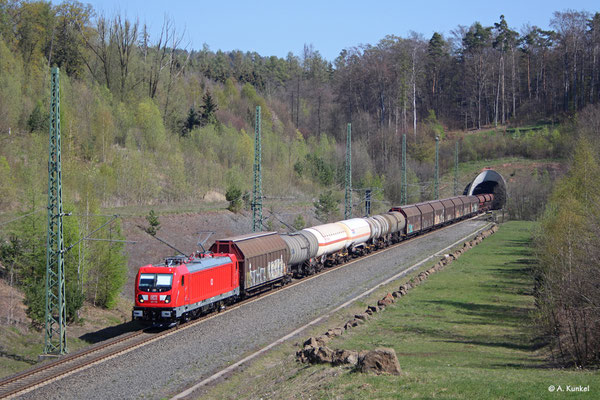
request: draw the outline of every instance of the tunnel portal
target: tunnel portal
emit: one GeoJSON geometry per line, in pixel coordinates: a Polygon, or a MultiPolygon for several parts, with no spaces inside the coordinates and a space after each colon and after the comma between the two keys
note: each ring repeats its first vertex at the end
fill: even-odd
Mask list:
{"type": "Polygon", "coordinates": [[[493,209],[500,209],[505,205],[507,196],[507,189],[506,182],[500,174],[494,170],[490,169],[484,169],[465,189],[463,195],[489,194],[488,193],[494,194],[494,202],[492,206],[493,209]]]}

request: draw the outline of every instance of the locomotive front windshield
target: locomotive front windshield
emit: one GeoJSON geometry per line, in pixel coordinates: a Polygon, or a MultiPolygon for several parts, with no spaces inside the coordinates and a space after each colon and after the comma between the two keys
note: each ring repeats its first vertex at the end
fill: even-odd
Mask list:
{"type": "Polygon", "coordinates": [[[173,274],[162,274],[142,273],[141,275],[140,273],[139,288],[140,291],[151,292],[165,292],[171,290],[173,274]]]}

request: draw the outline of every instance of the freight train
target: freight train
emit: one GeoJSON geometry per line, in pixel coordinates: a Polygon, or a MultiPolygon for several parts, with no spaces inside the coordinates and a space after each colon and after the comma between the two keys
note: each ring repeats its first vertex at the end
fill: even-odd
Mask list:
{"type": "Polygon", "coordinates": [[[219,310],[238,300],[289,282],[294,277],[298,278],[318,272],[324,268],[344,262],[420,234],[475,215],[491,208],[493,201],[492,193],[473,196],[460,196],[408,205],[393,207],[387,213],[370,217],[352,219],[310,227],[293,233],[261,232],[216,240],[207,253],[196,253],[189,257],[181,256],[167,258],[164,264],[143,266],[139,269],[135,282],[135,303],[132,313],[133,319],[166,323],[185,321],[211,311],[219,310]]]}

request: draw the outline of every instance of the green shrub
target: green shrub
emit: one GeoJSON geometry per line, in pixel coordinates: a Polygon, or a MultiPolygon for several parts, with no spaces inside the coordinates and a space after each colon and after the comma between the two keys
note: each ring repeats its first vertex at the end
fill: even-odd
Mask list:
{"type": "Polygon", "coordinates": [[[141,129],[145,143],[152,150],[156,150],[162,147],[166,139],[166,133],[162,118],[157,106],[151,99],[146,99],[138,104],[136,115],[136,122],[139,128],[141,129]]]}
{"type": "Polygon", "coordinates": [[[297,230],[301,230],[305,227],[306,223],[302,215],[303,214],[298,214],[294,220],[293,224],[292,226],[297,230]]]}
{"type": "Polygon", "coordinates": [[[318,201],[313,202],[315,209],[315,213],[318,219],[324,222],[328,222],[338,217],[339,211],[338,209],[339,201],[330,189],[320,195],[318,201]]]}
{"type": "Polygon", "coordinates": [[[235,213],[239,212],[243,204],[242,199],[242,190],[235,186],[230,186],[226,192],[226,199],[229,203],[228,210],[235,213]]]}

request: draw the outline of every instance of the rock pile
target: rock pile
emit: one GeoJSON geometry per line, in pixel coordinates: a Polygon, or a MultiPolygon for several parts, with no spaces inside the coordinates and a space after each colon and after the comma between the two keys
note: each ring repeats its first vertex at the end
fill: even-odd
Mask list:
{"type": "Polygon", "coordinates": [[[379,348],[377,349],[360,354],[357,366],[357,370],[364,373],[387,374],[400,375],[401,371],[399,362],[394,349],[388,348],[379,348]]]}
{"type": "Polygon", "coordinates": [[[339,349],[333,350],[327,346],[313,347],[310,345],[306,345],[303,350],[298,351],[298,357],[302,362],[317,363],[330,363],[333,365],[350,365],[355,367],[358,371],[366,373],[385,374],[399,375],[401,371],[400,365],[394,349],[388,348],[379,348],[369,351],[358,351],[339,349]]]}
{"type": "Polygon", "coordinates": [[[360,352],[349,350],[327,348],[327,343],[334,337],[341,336],[343,332],[369,321],[374,314],[383,310],[407,294],[409,290],[423,283],[430,275],[443,269],[469,249],[477,245],[498,230],[497,225],[493,225],[490,229],[481,232],[473,239],[464,243],[462,247],[450,254],[446,255],[432,267],[420,273],[405,283],[399,286],[398,290],[387,294],[374,305],[369,305],[364,312],[356,315],[341,327],[330,329],[322,335],[315,337],[311,337],[303,343],[303,348],[297,351],[296,356],[299,361],[305,363],[330,363],[334,365],[348,364],[355,366],[361,372],[387,373],[396,375],[400,374],[400,367],[394,349],[384,348],[360,352]]]}

